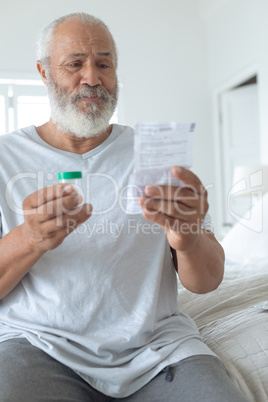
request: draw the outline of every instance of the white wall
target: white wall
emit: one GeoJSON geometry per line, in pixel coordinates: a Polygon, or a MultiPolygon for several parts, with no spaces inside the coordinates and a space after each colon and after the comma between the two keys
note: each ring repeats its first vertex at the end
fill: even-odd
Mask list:
{"type": "Polygon", "coordinates": [[[259,48],[258,44],[260,39],[259,24],[260,18],[265,0],[235,0],[231,1],[225,0],[225,5],[214,11],[214,13],[209,14],[204,18],[207,26],[207,39],[209,55],[209,59],[208,70],[210,87],[217,85],[242,69],[257,61],[259,57],[259,48]]]}
{"type": "MultiPolygon", "coordinates": [[[[213,136],[210,121],[210,102],[207,79],[207,50],[205,32],[205,23],[201,20],[196,0],[58,0],[47,0],[41,3],[34,0],[16,0],[10,1],[0,0],[2,4],[0,16],[0,38],[1,43],[0,62],[0,78],[7,72],[11,74],[18,72],[37,75],[35,68],[35,43],[39,30],[52,20],[69,12],[82,11],[89,12],[103,19],[109,26],[118,44],[119,52],[119,78],[123,85],[120,102],[119,119],[121,123],[133,125],[136,121],[149,120],[197,121],[194,154],[194,171],[197,172],[205,185],[214,183],[213,136]]],[[[215,194],[211,191],[210,196],[210,203],[212,207],[212,214],[216,214],[215,194]]]]}
{"type": "Polygon", "coordinates": [[[258,40],[258,54],[259,76],[259,97],[260,119],[261,148],[261,160],[263,164],[268,165],[268,49],[267,45],[268,41],[268,1],[266,0],[261,1],[262,7],[261,6],[258,22],[259,23],[258,28],[259,37],[258,40]]]}
{"type": "MultiPolygon", "coordinates": [[[[259,109],[260,110],[259,121],[261,140],[261,159],[263,164],[268,164],[268,61],[268,51],[267,47],[268,39],[268,0],[199,0],[199,5],[202,17],[206,25],[206,34],[208,50],[208,80],[211,96],[215,104],[211,108],[215,113],[217,99],[213,98],[213,94],[230,83],[235,82],[236,78],[251,71],[256,71],[258,75],[259,109]]],[[[215,168],[215,193],[217,193],[217,186],[222,185],[219,174],[215,168]]],[[[220,200],[215,197],[216,204],[220,206],[220,200]]],[[[218,119],[218,115],[214,115],[214,119],[218,119]]]]}

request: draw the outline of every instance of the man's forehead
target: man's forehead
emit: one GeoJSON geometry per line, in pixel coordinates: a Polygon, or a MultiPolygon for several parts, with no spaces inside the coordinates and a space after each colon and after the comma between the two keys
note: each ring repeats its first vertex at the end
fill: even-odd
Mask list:
{"type": "Polygon", "coordinates": [[[87,25],[79,21],[75,20],[65,21],[65,22],[61,24],[55,29],[52,41],[52,47],[56,50],[68,51],[70,53],[75,52],[79,52],[79,47],[88,46],[86,45],[95,46],[100,49],[100,52],[107,53],[114,53],[114,47],[112,38],[109,32],[105,27],[100,25],[92,26],[87,25]]]}

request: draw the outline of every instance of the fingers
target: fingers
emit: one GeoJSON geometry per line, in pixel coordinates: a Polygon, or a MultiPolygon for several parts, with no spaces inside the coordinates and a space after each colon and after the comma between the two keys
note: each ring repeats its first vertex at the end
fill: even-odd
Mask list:
{"type": "Polygon", "coordinates": [[[152,222],[159,224],[164,230],[171,230],[178,233],[180,232],[180,228],[185,226],[186,224],[188,229],[189,225],[189,224],[184,221],[185,220],[173,218],[164,214],[158,213],[160,212],[152,213],[150,212],[152,211],[144,210],[143,211],[143,215],[144,217],[152,222]]]}
{"type": "Polygon", "coordinates": [[[176,166],[172,167],[172,174],[182,182],[183,182],[183,186],[157,185],[158,186],[152,185],[146,186],[145,191],[146,195],[139,198],[139,202],[143,209],[143,214],[145,218],[162,226],[164,230],[169,229],[177,233],[179,233],[182,227],[188,230],[193,225],[201,226],[203,220],[208,210],[207,192],[199,178],[193,173],[187,169],[176,166]]]}
{"type": "Polygon", "coordinates": [[[35,222],[43,222],[65,213],[69,212],[79,205],[83,200],[82,196],[76,193],[71,185],[67,184],[60,184],[58,185],[50,186],[31,194],[24,200],[23,204],[23,208],[25,217],[31,216],[35,215],[35,222]]]}
{"type": "Polygon", "coordinates": [[[72,193],[71,195],[55,199],[47,203],[40,206],[36,210],[38,222],[43,222],[56,217],[56,216],[60,216],[67,213],[72,214],[77,214],[76,207],[83,201],[82,196],[76,193],[72,193]]]}
{"type": "Polygon", "coordinates": [[[151,186],[146,186],[145,190],[146,196],[156,198],[173,201],[176,201],[189,206],[189,207],[193,207],[196,203],[196,201],[201,197],[199,196],[207,194],[205,188],[203,194],[196,193],[198,192],[193,190],[195,190],[188,187],[174,186],[153,186],[149,185],[151,186]]]}
{"type": "Polygon", "coordinates": [[[52,250],[59,246],[64,240],[67,236],[82,224],[91,216],[92,212],[92,206],[89,204],[85,204],[82,206],[80,206],[72,210],[72,215],[68,214],[64,214],[56,217],[47,221],[37,223],[34,219],[25,221],[26,229],[28,232],[28,240],[32,246],[43,251],[52,250]]]}
{"type": "Polygon", "coordinates": [[[173,176],[177,178],[183,182],[186,186],[190,185],[189,186],[194,189],[199,193],[199,190],[203,188],[202,182],[200,180],[193,172],[188,169],[178,166],[173,166],[172,168],[172,172],[173,176]]]}
{"type": "Polygon", "coordinates": [[[143,196],[139,198],[139,202],[141,206],[151,212],[155,211],[170,216],[180,218],[185,218],[185,220],[189,220],[189,217],[193,216],[191,217],[202,215],[204,216],[208,210],[207,194],[205,190],[203,195],[194,194],[182,188],[179,188],[179,192],[176,191],[176,188],[168,188],[166,194],[166,188],[162,187],[162,191],[163,197],[150,196],[148,195],[153,193],[146,191],[148,196],[143,196]],[[177,196],[177,192],[181,195],[177,196]]]}
{"type": "Polygon", "coordinates": [[[207,192],[199,178],[195,174],[189,170],[181,167],[174,166],[172,169],[172,174],[184,184],[180,186],[160,185],[150,185],[146,186],[145,190],[146,196],[161,198],[167,200],[174,200],[179,201],[187,205],[191,206],[195,205],[200,196],[207,197],[207,192]]]}
{"type": "Polygon", "coordinates": [[[91,216],[92,212],[92,204],[85,204],[82,206],[74,209],[68,214],[64,214],[57,216],[52,219],[43,222],[40,226],[40,233],[45,236],[51,236],[54,232],[63,230],[63,232],[65,235],[70,233],[87,220],[91,216]]]}
{"type": "Polygon", "coordinates": [[[197,211],[196,208],[190,207],[180,202],[172,201],[161,199],[152,198],[144,197],[140,197],[139,202],[143,209],[147,211],[148,214],[152,215],[158,213],[160,213],[170,217],[179,218],[183,219],[187,217],[189,220],[189,217],[195,215],[197,211]]]}
{"type": "Polygon", "coordinates": [[[73,192],[73,188],[71,185],[62,183],[64,184],[59,184],[47,187],[37,191],[31,194],[27,197],[25,199],[23,203],[23,207],[25,211],[31,209],[36,208],[60,197],[65,197],[63,196],[69,195],[73,192]]]}
{"type": "Polygon", "coordinates": [[[53,249],[62,243],[67,235],[73,231],[90,217],[92,213],[92,206],[89,204],[80,205],[82,201],[81,195],[77,194],[72,186],[68,184],[59,184],[42,189],[30,195],[25,199],[23,204],[24,214],[24,221],[25,229],[28,234],[28,240],[31,245],[36,248],[45,251],[53,249]]]}

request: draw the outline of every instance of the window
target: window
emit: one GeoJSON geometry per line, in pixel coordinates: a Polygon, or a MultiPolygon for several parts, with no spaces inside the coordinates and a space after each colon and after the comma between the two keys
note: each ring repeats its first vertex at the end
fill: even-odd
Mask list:
{"type": "Polygon", "coordinates": [[[46,88],[42,82],[43,81],[35,80],[1,79],[0,82],[0,134],[7,133],[12,131],[20,127],[23,127],[31,125],[40,125],[49,120],[50,111],[46,88]]]}
{"type": "Polygon", "coordinates": [[[48,98],[45,96],[18,96],[17,101],[17,123],[18,127],[25,127],[31,124],[37,126],[43,123],[49,119],[50,113],[50,107],[48,102],[48,98]]]}
{"type": "MultiPolygon", "coordinates": [[[[24,127],[32,125],[38,126],[43,124],[49,120],[50,116],[50,108],[46,88],[42,81],[38,80],[16,79],[0,79],[0,135],[24,127]]],[[[109,122],[114,123],[118,123],[117,109],[109,122]]]]}

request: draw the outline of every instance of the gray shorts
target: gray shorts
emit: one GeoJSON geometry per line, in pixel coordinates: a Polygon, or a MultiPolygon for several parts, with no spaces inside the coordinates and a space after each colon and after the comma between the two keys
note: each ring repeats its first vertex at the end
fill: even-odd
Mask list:
{"type": "Polygon", "coordinates": [[[161,402],[165,401],[172,402],[244,402],[249,401],[233,383],[227,375],[225,370],[219,360],[211,356],[204,355],[190,357],[171,367],[164,370],[146,385],[129,397],[117,399],[104,395],[93,388],[72,370],[54,359],[41,350],[33,346],[25,339],[18,338],[0,343],[0,402],[7,402],[90,402],[106,402],[110,401],[133,402],[161,402]]]}

